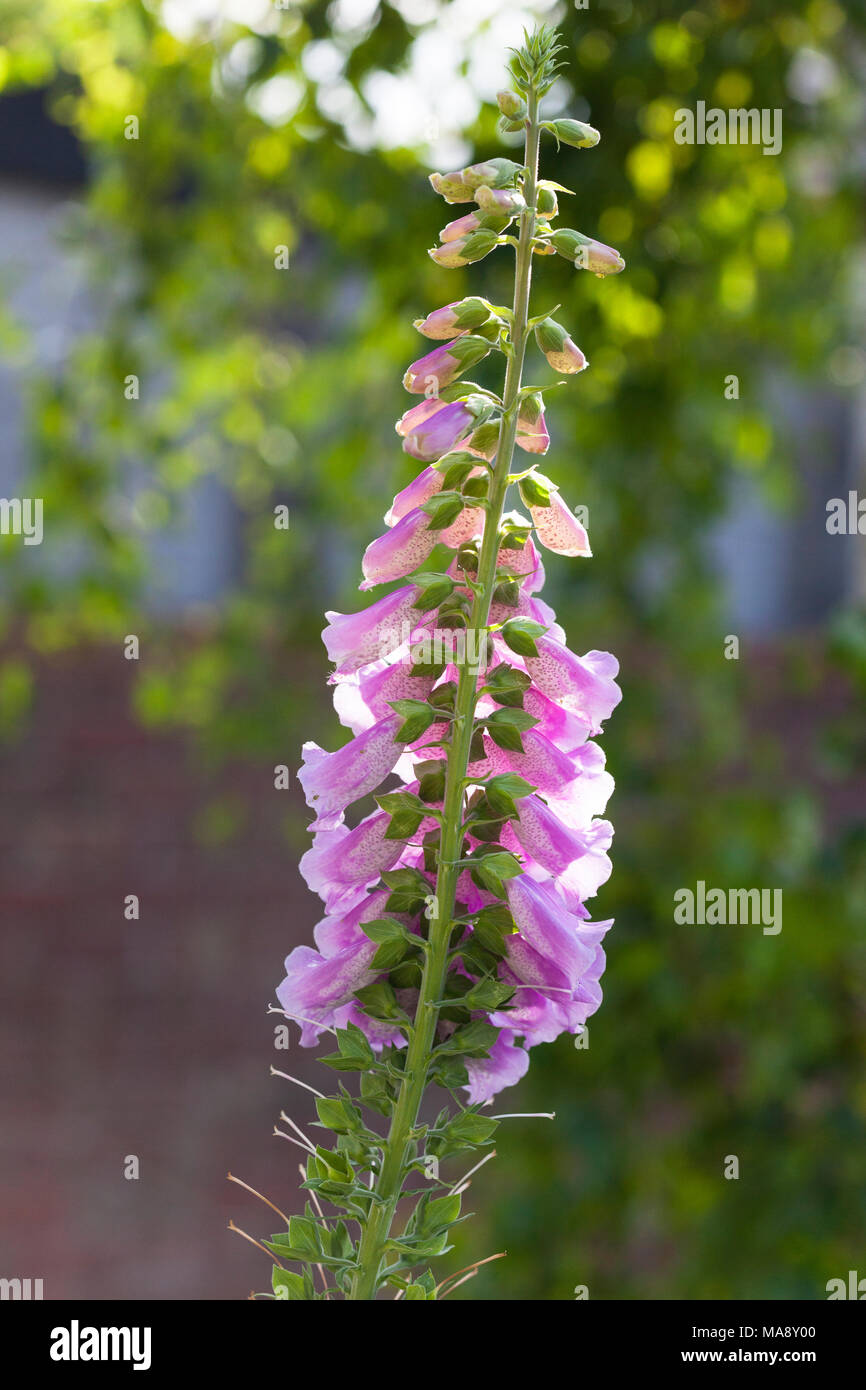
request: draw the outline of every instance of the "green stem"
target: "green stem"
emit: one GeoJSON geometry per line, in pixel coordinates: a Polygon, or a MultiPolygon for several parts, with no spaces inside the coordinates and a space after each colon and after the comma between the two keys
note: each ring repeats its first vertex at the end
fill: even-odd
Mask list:
{"type": "MultiPolygon", "coordinates": [[[[436,891],[437,917],[433,919],[412,1034],[375,1191],[382,1201],[371,1204],[359,1246],[359,1267],[349,1296],[355,1301],[375,1298],[383,1254],[402,1187],[409,1146],[427,1083],[438,1012],[435,1002],[443,996],[459,866],[462,832],[464,785],[468,767],[477,694],[477,674],[470,663],[463,662],[459,677],[451,746],[448,754],[436,891]]],[[[501,430],[493,472],[470,626],[478,634],[487,626],[496,577],[500,524],[516,438],[520,386],[527,339],[539,141],[537,97],[531,92],[528,102],[524,195],[527,208],[522,212],[516,260],[511,351],[507,361],[501,430]]]]}

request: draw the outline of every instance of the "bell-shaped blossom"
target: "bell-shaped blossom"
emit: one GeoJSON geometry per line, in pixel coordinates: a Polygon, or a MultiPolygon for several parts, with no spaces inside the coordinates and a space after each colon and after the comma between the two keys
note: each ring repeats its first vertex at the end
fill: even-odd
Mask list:
{"type": "Polygon", "coordinates": [[[610,875],[612,866],[607,852],[612,842],[613,828],[608,821],[595,821],[583,830],[575,830],[569,826],[539,797],[533,795],[519,799],[517,804],[518,818],[509,826],[519,846],[539,865],[557,880],[557,887],[561,890],[565,882],[570,895],[582,902],[593,896],[610,875]]]}
{"type": "Polygon", "coordinates": [[[430,518],[426,512],[419,508],[408,513],[389,530],[372,542],[366,550],[362,564],[364,579],[360,587],[365,590],[376,585],[406,576],[414,571],[429,555],[439,541],[455,549],[479,533],[483,524],[483,514],[479,508],[465,507],[450,526],[437,530],[430,530],[430,518]]]}
{"type": "Polygon", "coordinates": [[[285,963],[286,975],[276,992],[283,1013],[301,1023],[301,1046],[312,1046],[317,1042],[321,1029],[335,1023],[338,1009],[351,1001],[355,991],[373,982],[377,974],[369,967],[376,950],[375,943],[367,942],[363,946],[347,948],[326,959],[311,947],[300,945],[291,952],[285,963]]]}
{"type": "Polygon", "coordinates": [[[606,652],[590,651],[580,658],[558,641],[549,636],[536,638],[537,657],[526,657],[526,668],[535,685],[552,700],[588,719],[592,732],[597,732],[623,697],[615,679],[620,667],[616,658],[606,652]]]}
{"type": "Polygon", "coordinates": [[[341,723],[357,735],[389,715],[391,702],[401,699],[426,699],[435,684],[434,676],[419,676],[412,664],[409,645],[398,648],[396,659],[389,663],[376,662],[340,680],[334,691],[333,703],[341,723]]]}
{"type": "Polygon", "coordinates": [[[586,529],[563,500],[560,493],[554,490],[550,494],[550,501],[548,506],[530,506],[530,512],[538,539],[545,548],[555,553],[572,557],[588,557],[592,554],[586,529]]]}
{"type": "Polygon", "coordinates": [[[435,461],[451,449],[492,412],[492,405],[486,398],[478,395],[472,395],[467,398],[448,403],[437,401],[435,410],[427,412],[424,418],[415,423],[405,437],[403,446],[405,451],[415,457],[428,462],[435,461]]]}
{"type": "Polygon", "coordinates": [[[402,723],[398,715],[392,713],[337,751],[329,754],[312,741],[303,745],[304,763],[298,774],[308,806],[317,812],[317,824],[339,818],[349,805],[375,789],[393,768],[402,753],[402,745],[396,742],[395,736],[402,723]]]}
{"type": "Polygon", "coordinates": [[[399,859],[403,849],[401,842],[384,838],[391,819],[385,811],[376,811],[350,830],[342,821],[315,832],[313,847],[301,857],[300,870],[310,889],[319,894],[329,912],[334,911],[339,903],[345,908],[364,895],[367,885],[376,881],[382,872],[391,868],[399,859]]]}
{"type": "Polygon", "coordinates": [[[393,526],[411,511],[422,506],[428,500],[442,489],[443,472],[431,465],[424,469],[399,493],[394,498],[391,506],[383,518],[387,526],[393,526]]]}
{"type": "Polygon", "coordinates": [[[467,1058],[466,1067],[469,1080],[468,1090],[468,1104],[484,1104],[500,1091],[518,1082],[526,1074],[529,1064],[529,1053],[516,1042],[516,1033],[507,1027],[503,1027],[490,1050],[488,1058],[467,1058]]]}
{"type": "Polygon", "coordinates": [[[407,585],[393,591],[358,613],[342,614],[332,611],[325,612],[328,623],[322,634],[328,657],[336,666],[331,682],[377,660],[382,659],[407,640],[407,623],[410,631],[422,628],[422,615],[415,605],[420,591],[415,585],[407,585]]]}
{"type": "Polygon", "coordinates": [[[551,234],[550,244],[560,255],[569,260],[579,269],[587,269],[600,278],[621,272],[625,266],[625,262],[620,253],[613,248],[571,228],[559,228],[551,234]]]}
{"type": "Polygon", "coordinates": [[[422,393],[429,391],[432,384],[437,392],[457,379],[466,371],[479,362],[491,351],[491,345],[486,339],[473,335],[465,335],[437,347],[410,365],[404,376],[403,385],[409,392],[422,393]]]}

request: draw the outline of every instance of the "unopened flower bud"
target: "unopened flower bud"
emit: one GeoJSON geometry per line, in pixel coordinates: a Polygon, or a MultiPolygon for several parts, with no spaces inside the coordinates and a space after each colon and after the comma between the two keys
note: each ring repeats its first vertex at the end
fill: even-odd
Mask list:
{"type": "Polygon", "coordinates": [[[497,105],[502,115],[511,121],[523,121],[527,113],[526,103],[519,94],[510,90],[504,90],[497,93],[497,105]]]}
{"type": "Polygon", "coordinates": [[[486,185],[482,185],[476,190],[475,199],[482,211],[490,215],[510,218],[524,209],[525,201],[521,193],[515,189],[494,189],[486,185]]]}
{"type": "Polygon", "coordinates": [[[551,132],[556,137],[557,141],[578,148],[588,148],[597,145],[600,139],[600,133],[593,127],[583,122],[571,119],[561,119],[544,123],[543,128],[551,132]]]}
{"type": "Polygon", "coordinates": [[[452,221],[439,231],[439,237],[440,243],[445,244],[466,236],[479,229],[481,225],[478,213],[472,212],[452,221]]]}
{"type": "Polygon", "coordinates": [[[465,334],[449,343],[438,346],[410,366],[404,375],[403,384],[408,391],[419,394],[438,394],[440,388],[449,384],[486,356],[491,351],[491,344],[483,338],[465,334]],[[432,385],[436,391],[429,391],[432,385]]]}
{"type": "MultiPolygon", "coordinates": [[[[418,421],[411,430],[405,430],[403,449],[411,455],[426,462],[434,461],[453,448],[457,441],[464,438],[475,428],[489,418],[494,408],[492,403],[487,397],[473,394],[464,399],[449,403],[437,402],[433,413],[418,421]]],[[[408,412],[398,426],[398,432],[404,431],[408,416],[413,412],[408,412]]]]}
{"type": "Polygon", "coordinates": [[[425,336],[432,339],[450,339],[461,333],[474,330],[485,324],[493,317],[490,305],[480,297],[470,296],[435,310],[425,318],[415,320],[414,327],[425,336]]]}
{"type": "Polygon", "coordinates": [[[535,327],[535,335],[538,346],[554,370],[573,374],[584,370],[587,365],[587,360],[581,350],[573,341],[565,329],[551,318],[547,318],[535,327]]]}
{"type": "Polygon", "coordinates": [[[555,216],[558,211],[558,202],[555,189],[549,181],[540,181],[537,187],[536,204],[536,212],[538,217],[547,220],[555,216]]]}
{"type": "Polygon", "coordinates": [[[600,277],[620,272],[625,266],[625,262],[619,252],[609,246],[570,228],[559,228],[551,235],[551,244],[560,255],[573,262],[576,268],[587,269],[600,277]]]}
{"type": "Polygon", "coordinates": [[[459,237],[440,246],[429,250],[428,254],[437,264],[445,268],[458,268],[482,259],[492,251],[498,242],[497,234],[489,229],[482,229],[465,236],[459,237]]]}
{"type": "Polygon", "coordinates": [[[516,440],[517,445],[526,451],[532,453],[543,454],[547,452],[550,442],[545,420],[542,397],[538,392],[524,398],[519,409],[516,440]]]}
{"type": "Polygon", "coordinates": [[[499,157],[444,174],[435,173],[428,176],[432,187],[449,203],[474,201],[475,190],[484,184],[492,188],[502,188],[512,185],[522,166],[504,158],[499,157]]]}

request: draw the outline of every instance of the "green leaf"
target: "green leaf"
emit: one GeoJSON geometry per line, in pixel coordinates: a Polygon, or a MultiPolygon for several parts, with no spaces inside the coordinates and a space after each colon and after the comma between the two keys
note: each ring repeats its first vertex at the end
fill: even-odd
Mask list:
{"type": "Polygon", "coordinates": [[[360,1080],[360,1097],[363,1104],[368,1108],[386,1116],[390,1115],[393,1105],[393,1092],[390,1083],[379,1073],[370,1071],[362,1073],[360,1080]]]}
{"type": "Polygon", "coordinates": [[[337,1133],[346,1133],[362,1128],[361,1116],[354,1106],[344,1098],[330,1097],[317,1097],[315,1102],[319,1120],[323,1125],[337,1133]]]}
{"type": "Polygon", "coordinates": [[[272,1271],[272,1289],[278,1299],[291,1301],[308,1301],[304,1278],[299,1274],[286,1270],[274,1265],[272,1271]]]}
{"type": "Polygon", "coordinates": [[[409,810],[417,810],[426,815],[427,809],[420,797],[413,793],[406,791],[399,791],[377,795],[374,798],[381,809],[392,815],[400,811],[409,810]]]}
{"type": "Polygon", "coordinates": [[[413,938],[402,925],[390,919],[384,918],[361,924],[361,929],[368,938],[378,944],[380,949],[376,953],[371,963],[371,968],[382,971],[389,970],[403,959],[409,947],[413,942],[413,938]]]}
{"type": "Polygon", "coordinates": [[[442,457],[435,466],[441,472],[443,464],[448,464],[443,473],[442,490],[448,491],[460,488],[464,482],[479,464],[478,458],[464,450],[442,457]]]}
{"type": "Polygon", "coordinates": [[[293,1216],[289,1218],[288,1242],[291,1247],[307,1254],[316,1256],[322,1254],[322,1247],[317,1228],[316,1223],[304,1217],[298,1216],[293,1216]]]}
{"type": "Polygon", "coordinates": [[[464,997],[463,1004],[472,1010],[482,1010],[486,1012],[494,1012],[516,993],[514,988],[492,977],[489,977],[478,981],[464,997]]]}
{"type": "Polygon", "coordinates": [[[492,1025],[481,1020],[473,1020],[455,1031],[447,1040],[440,1045],[437,1051],[444,1053],[466,1055],[476,1057],[484,1056],[497,1039],[499,1030],[492,1025]]]}
{"type": "MultiPolygon", "coordinates": [[[[339,1053],[320,1058],[322,1062],[337,1070],[363,1070],[373,1065],[375,1058],[369,1043],[361,1030],[350,1022],[345,1029],[336,1029],[339,1053]]],[[[327,1155],[328,1151],[321,1151],[327,1155]]],[[[326,1157],[323,1161],[328,1162],[326,1157]]]]}
{"type": "Polygon", "coordinates": [[[520,600],[520,590],[518,582],[514,579],[507,579],[498,583],[493,592],[492,603],[507,606],[516,607],[520,600]]]}
{"type": "Polygon", "coordinates": [[[487,475],[468,477],[464,483],[462,489],[462,493],[464,497],[475,499],[483,499],[487,497],[489,481],[487,475]]]}

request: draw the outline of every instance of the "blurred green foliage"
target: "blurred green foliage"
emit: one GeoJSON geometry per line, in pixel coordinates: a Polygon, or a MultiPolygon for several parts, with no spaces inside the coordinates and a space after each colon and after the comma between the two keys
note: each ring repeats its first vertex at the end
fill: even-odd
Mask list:
{"type": "MultiPolygon", "coordinates": [[[[604,741],[617,780],[615,873],[595,912],[614,917],[604,1008],[590,1026],[590,1048],[538,1048],[514,1109],[557,1111],[557,1121],[509,1121],[500,1156],[473,1188],[477,1218],[462,1229],[458,1263],[509,1250],[457,1297],[568,1298],[583,1284],[594,1298],[823,1297],[826,1281],[862,1264],[866,1229],[863,975],[864,832],[850,788],[864,740],[850,701],[866,687],[864,623],[854,612],[764,664],[752,649],[727,662],[717,580],[708,561],[707,536],[736,474],[748,475],[778,507],[800,504],[791,426],[770,404],[769,384],[780,376],[799,391],[843,395],[863,358],[852,287],[862,244],[862,103],[856,69],[866,36],[863,14],[837,4],[710,0],[666,7],[602,0],[554,12],[569,47],[567,111],[602,130],[598,151],[545,150],[545,173],[578,190],[560,219],[619,247],[628,271],[609,282],[578,274],[557,257],[537,262],[535,306],[555,305],[593,365],[571,390],[550,395],[551,471],[571,503],[588,505],[595,558],[590,566],[548,565],[550,589],[576,650],[607,646],[624,658],[623,699],[604,741]],[[673,891],[702,878],[716,886],[782,886],[784,931],[675,926],[673,891]],[[674,111],[697,103],[782,109],[784,148],[675,145],[674,111]],[[792,73],[816,60],[827,81],[813,100],[792,96],[792,73]],[[785,742],[775,737],[776,712],[796,708],[800,722],[785,742]],[[740,1157],[740,1180],[723,1179],[728,1154],[740,1157]],[[724,398],[727,374],[740,377],[739,401],[724,398]],[[840,694],[821,715],[827,682],[840,694]]],[[[359,557],[392,494],[413,475],[391,429],[404,404],[399,373],[423,349],[411,319],[469,291],[507,300],[512,266],[503,254],[460,272],[439,271],[423,253],[448,215],[427,187],[423,148],[380,148],[365,135],[370,77],[403,71],[420,28],[385,3],[360,26],[334,29],[336,6],[312,2],[274,10],[261,32],[224,18],[179,35],[139,0],[7,0],[0,37],[0,77],[7,87],[47,86],[51,112],[80,136],[92,179],[65,232],[89,266],[99,327],[79,340],[59,374],[30,376],[35,493],[86,559],[73,576],[56,582],[4,552],[5,622],[19,646],[0,672],[0,726],[17,726],[30,683],[25,655],[143,630],[139,601],[149,538],[178,516],[191,483],[213,476],[231,493],[244,522],[243,570],[228,601],[189,616],[185,642],[154,622],[135,701],[148,724],[182,723],[214,754],[261,754],[313,736],[334,747],[336,725],[317,690],[326,666],[316,635],[322,609],[355,607],[359,557]],[[344,60],[340,80],[314,82],[306,55],[331,39],[344,60]],[[291,530],[274,530],[273,506],[290,505],[291,530]],[[123,397],[128,374],[140,377],[140,400],[123,397]],[[128,115],[139,117],[139,139],[123,138],[128,115]],[[278,246],[289,248],[289,270],[274,268],[278,246]]],[[[506,152],[487,104],[461,133],[469,156],[506,152]]],[[[214,843],[230,833],[240,809],[232,802],[207,822],[214,843]]],[[[3,351],[26,368],[28,347],[4,316],[3,351]]],[[[540,358],[531,379],[552,379],[540,358]]]]}

